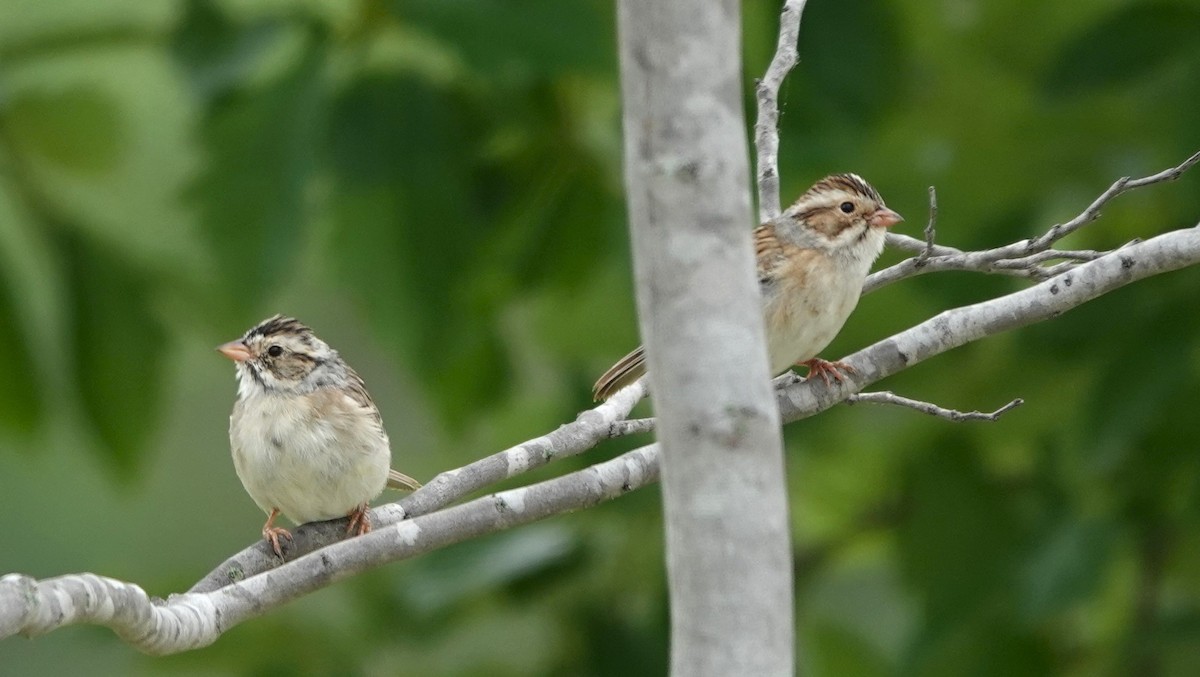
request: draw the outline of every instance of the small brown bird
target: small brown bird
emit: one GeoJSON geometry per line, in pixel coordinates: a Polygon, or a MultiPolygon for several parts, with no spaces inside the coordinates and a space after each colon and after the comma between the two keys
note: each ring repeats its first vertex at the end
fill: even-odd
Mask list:
{"type": "Polygon", "coordinates": [[[391,449],[378,410],[360,378],[338,354],[296,319],[276,314],[250,329],[241,339],[218,346],[218,350],[237,364],[238,395],[230,420],[230,438],[235,469],[250,497],[269,515],[261,533],[281,558],[280,538],[292,539],[289,531],[272,523],[281,512],[296,524],[350,516],[347,532],[369,532],[368,504],[387,486],[414,490],[422,486],[415,479],[390,469],[391,449]]]}
{"type": "MultiPolygon", "coordinates": [[[[833,340],[857,304],[870,267],[882,251],[887,228],[903,220],[899,214],[887,208],[877,190],[855,174],[838,174],[819,180],[778,218],[758,227],[753,234],[766,329],[767,346],[771,372],[776,375],[799,363],[808,367],[810,376],[817,375],[828,384],[830,377],[841,382],[843,371],[853,371],[847,364],[821,360],[815,356],[833,340]]],[[[593,386],[593,398],[604,401],[645,374],[644,350],[640,346],[607,370],[593,386]]]]}

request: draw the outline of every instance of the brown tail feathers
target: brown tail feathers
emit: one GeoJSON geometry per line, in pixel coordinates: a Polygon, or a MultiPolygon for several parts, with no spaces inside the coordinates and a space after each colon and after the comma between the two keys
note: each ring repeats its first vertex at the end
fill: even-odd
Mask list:
{"type": "Polygon", "coordinates": [[[421,483],[410,477],[393,469],[389,469],[387,483],[387,487],[391,489],[405,489],[414,491],[422,487],[421,483]]]}
{"type": "Polygon", "coordinates": [[[640,346],[621,359],[601,376],[593,387],[593,396],[596,401],[607,400],[619,390],[633,383],[646,373],[643,348],[640,346]]]}

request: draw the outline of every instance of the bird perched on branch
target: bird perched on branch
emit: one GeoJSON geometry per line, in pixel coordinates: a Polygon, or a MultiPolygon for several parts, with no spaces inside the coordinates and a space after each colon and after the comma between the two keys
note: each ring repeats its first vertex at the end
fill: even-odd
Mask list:
{"type": "MultiPolygon", "coordinates": [[[[753,233],[771,373],[776,375],[799,363],[808,367],[810,376],[842,381],[844,372],[854,371],[845,363],[825,361],[816,357],[835,337],[858,302],[869,268],[882,251],[887,228],[903,220],[899,214],[887,208],[877,190],[856,174],[838,174],[821,179],[778,217],[758,227],[753,233]]],[[[646,373],[644,349],[640,346],[607,370],[593,386],[594,399],[605,400],[646,373]]]]}
{"type": "Polygon", "coordinates": [[[235,469],[250,497],[269,515],[261,533],[281,559],[280,538],[292,539],[289,531],[273,524],[280,512],[296,524],[350,516],[347,533],[370,531],[368,505],[386,486],[416,490],[422,485],[411,477],[390,469],[391,455],[389,442],[378,410],[360,378],[341,356],[294,318],[276,315],[251,328],[242,338],[219,346],[218,350],[236,363],[238,394],[230,420],[230,439],[235,469]]]}

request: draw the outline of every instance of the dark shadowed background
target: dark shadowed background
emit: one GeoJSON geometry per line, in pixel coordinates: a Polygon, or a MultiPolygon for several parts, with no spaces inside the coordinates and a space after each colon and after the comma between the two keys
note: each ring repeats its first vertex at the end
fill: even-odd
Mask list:
{"type": "MultiPolygon", "coordinates": [[[[83,570],[134,581],[156,596],[184,590],[227,555],[256,540],[263,518],[234,476],[225,429],[234,394],[233,367],[212,349],[275,311],[298,315],[363,373],[392,435],[396,468],[422,479],[547,431],[588,406],[591,380],[637,341],[622,194],[614,9],[610,2],[543,0],[234,0],[191,2],[0,0],[0,569],[43,577],[83,570]]],[[[1200,321],[1200,269],[1141,282],[1051,322],[968,346],[894,377],[880,386],[961,409],[991,409],[1019,396],[1028,403],[995,424],[953,424],[904,410],[845,406],[787,428],[801,662],[809,675],[1197,674],[1200,669],[1200,321]]],[[[870,179],[918,236],[931,183],[939,189],[941,242],[976,249],[1034,235],[1080,211],[1118,176],[1156,173],[1200,149],[1200,7],[1195,0],[1053,3],[988,0],[810,0],[801,34],[801,64],[781,91],[784,201],[824,174],[852,170],[870,179]]],[[[78,627],[0,642],[0,673],[127,675],[663,675],[667,661],[666,605],[656,488],[590,510],[381,569],[241,625],[207,649],[165,659],[140,656],[102,628],[78,627]]],[[[1010,279],[938,273],[870,294],[825,357],[835,358],[946,309],[1022,287],[1010,279]]],[[[1123,196],[1065,246],[1102,249],[1200,221],[1200,175],[1123,196]]],[[[777,2],[744,3],[747,91],[774,51],[777,2]]],[[[534,474],[551,477],[647,442],[618,440],[534,474]]]]}

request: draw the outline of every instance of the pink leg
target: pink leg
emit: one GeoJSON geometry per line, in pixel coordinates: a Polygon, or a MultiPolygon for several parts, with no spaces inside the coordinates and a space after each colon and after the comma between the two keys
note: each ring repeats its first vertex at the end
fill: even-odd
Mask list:
{"type": "Polygon", "coordinates": [[[820,377],[825,384],[829,386],[831,377],[835,382],[842,383],[847,374],[853,374],[857,371],[848,364],[836,361],[831,362],[817,358],[812,359],[798,363],[808,368],[808,378],[811,379],[815,376],[820,377]]]}
{"type": "Polygon", "coordinates": [[[279,509],[273,509],[270,514],[262,530],[262,535],[268,542],[277,556],[283,559],[283,555],[280,543],[280,537],[285,538],[289,541],[292,541],[292,536],[288,530],[282,527],[273,526],[274,519],[279,515],[279,509]]]}

